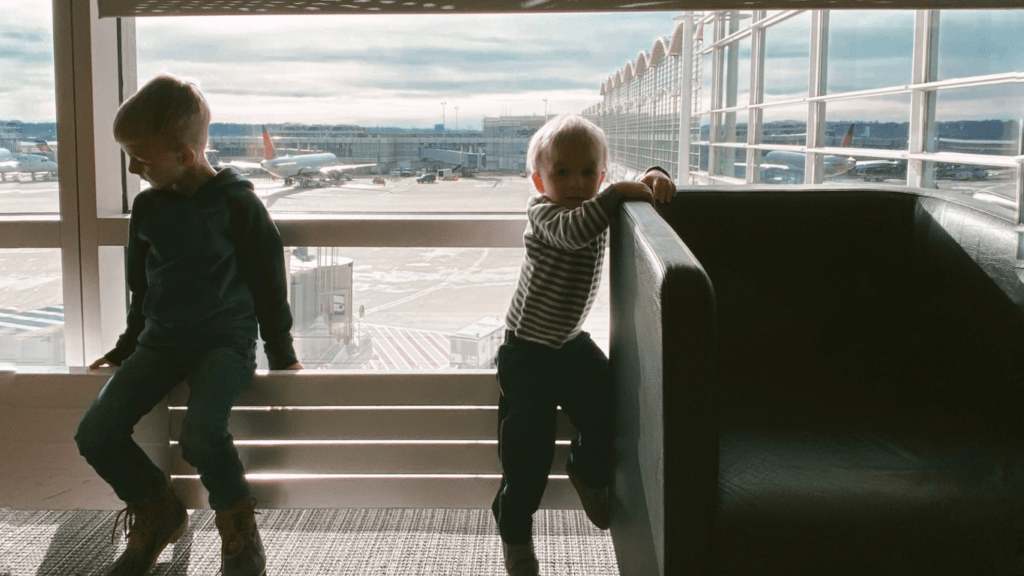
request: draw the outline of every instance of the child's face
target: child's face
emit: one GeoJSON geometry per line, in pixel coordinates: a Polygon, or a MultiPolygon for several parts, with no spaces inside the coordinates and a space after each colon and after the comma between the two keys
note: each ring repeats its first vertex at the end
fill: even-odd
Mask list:
{"type": "Polygon", "coordinates": [[[139,176],[156,189],[173,189],[175,184],[180,181],[186,172],[181,153],[173,151],[161,142],[152,139],[119,143],[129,159],[128,171],[139,176]]]}
{"type": "Polygon", "coordinates": [[[553,202],[568,209],[575,209],[587,200],[593,199],[597,194],[604,177],[603,160],[595,146],[587,138],[572,138],[552,148],[546,158],[539,164],[537,172],[533,174],[534,183],[538,191],[546,196],[553,202]]]}

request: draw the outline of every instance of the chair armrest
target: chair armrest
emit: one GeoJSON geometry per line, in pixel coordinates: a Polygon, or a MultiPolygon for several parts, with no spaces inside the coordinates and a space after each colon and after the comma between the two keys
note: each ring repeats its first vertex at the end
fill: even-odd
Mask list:
{"type": "Polygon", "coordinates": [[[625,202],[611,230],[611,369],[616,392],[615,502],[612,532],[622,572],[632,574],[673,574],[683,566],[710,566],[712,529],[717,502],[718,429],[714,398],[715,300],[712,284],[698,261],[649,203],[625,202]]]}

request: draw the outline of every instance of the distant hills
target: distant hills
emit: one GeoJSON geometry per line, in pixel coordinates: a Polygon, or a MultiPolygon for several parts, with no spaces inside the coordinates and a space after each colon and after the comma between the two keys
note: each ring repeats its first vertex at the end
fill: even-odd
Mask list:
{"type": "MultiPolygon", "coordinates": [[[[937,123],[937,137],[966,140],[1017,140],[1019,132],[1018,120],[963,120],[937,123]]],[[[909,122],[875,122],[852,120],[827,122],[826,133],[842,135],[851,122],[856,125],[855,135],[879,139],[906,140],[909,134],[909,122]]],[[[56,123],[28,123],[15,120],[0,120],[0,140],[8,141],[20,138],[42,138],[56,141],[56,123]]],[[[210,136],[261,136],[261,124],[212,123],[209,132],[210,136]]],[[[423,131],[423,128],[383,127],[361,127],[366,133],[398,133],[412,131],[423,131]]],[[[281,130],[289,124],[266,124],[271,133],[281,130]]],[[[746,129],[745,124],[738,124],[737,128],[746,129]]],[[[770,129],[773,123],[766,123],[765,128],[770,129]]],[[[786,122],[791,126],[795,123],[786,122]]]]}

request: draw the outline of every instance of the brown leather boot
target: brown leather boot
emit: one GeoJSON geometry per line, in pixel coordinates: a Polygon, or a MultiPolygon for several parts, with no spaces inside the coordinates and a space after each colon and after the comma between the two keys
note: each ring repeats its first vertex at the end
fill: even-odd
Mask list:
{"type": "Polygon", "coordinates": [[[239,501],[229,509],[216,511],[216,518],[215,522],[222,540],[222,576],[266,576],[266,555],[257,528],[254,509],[256,502],[255,498],[247,497],[239,501]]]}
{"type": "Polygon", "coordinates": [[[112,543],[117,530],[120,517],[124,514],[124,529],[128,540],[126,550],[120,555],[106,572],[106,576],[142,576],[154,566],[159,555],[167,545],[178,541],[188,528],[188,515],[184,506],[168,487],[163,494],[137,506],[130,506],[119,512],[115,520],[112,536],[112,543]]]}

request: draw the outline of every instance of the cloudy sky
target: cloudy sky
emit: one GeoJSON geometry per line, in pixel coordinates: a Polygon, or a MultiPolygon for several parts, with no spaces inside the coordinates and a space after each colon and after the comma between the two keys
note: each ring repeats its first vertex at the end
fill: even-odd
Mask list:
{"type": "MultiPolygon", "coordinates": [[[[286,122],[431,127],[443,120],[448,128],[480,128],[482,116],[554,113],[577,112],[599,100],[600,83],[674,29],[676,13],[648,12],[628,14],[578,14],[261,17],[137,18],[138,68],[141,83],[163,70],[197,79],[211,102],[215,121],[253,124],[286,122]]],[[[909,83],[914,16],[912,11],[850,11],[831,13],[828,83],[830,91],[858,90],[909,83]]],[[[54,120],[52,50],[49,2],[37,0],[0,0],[0,120],[49,121],[54,120]]],[[[941,18],[938,73],[943,78],[1024,70],[1024,10],[943,12],[941,18]]],[[[810,19],[808,13],[769,31],[769,71],[765,82],[773,100],[806,96],[810,19]]],[[[942,94],[939,105],[966,117],[1017,117],[1024,97],[1024,84],[1016,83],[993,90],[963,89],[942,94]]],[[[906,121],[907,107],[888,98],[843,103],[842,110],[860,120],[906,121]]],[[[749,39],[741,48],[741,64],[749,71],[749,39]]]]}
{"type": "Polygon", "coordinates": [[[163,70],[199,77],[219,120],[250,123],[296,121],[372,125],[431,126],[444,120],[453,129],[458,105],[459,128],[480,127],[483,115],[543,114],[546,99],[549,113],[577,112],[599,100],[600,82],[643,49],[650,49],[657,36],[672,33],[674,14],[644,13],[623,15],[597,14],[563,15],[489,15],[345,16],[307,17],[155,18],[138,22],[139,76],[143,79],[163,70]]]}
{"type": "MultiPolygon", "coordinates": [[[[166,17],[137,19],[138,71],[141,83],[162,70],[196,78],[209,98],[215,121],[249,123],[290,122],[430,127],[445,120],[447,127],[472,128],[480,128],[482,117],[503,114],[544,114],[546,103],[549,113],[572,113],[599,101],[600,83],[643,50],[649,50],[657,37],[671,34],[676,13],[647,13],[628,14],[348,16],[288,17],[166,17]]],[[[0,119],[53,121],[52,40],[48,2],[0,0],[0,11],[11,25],[0,28],[0,119]]]]}

